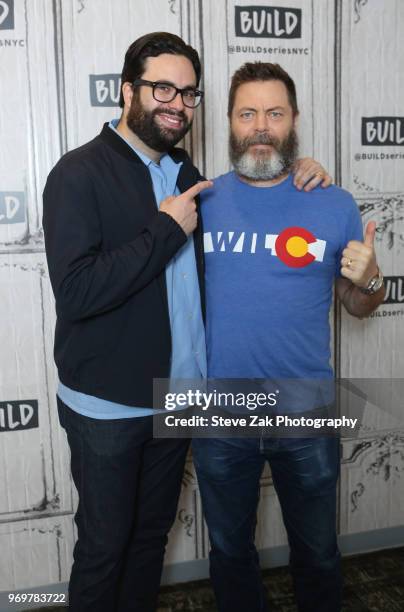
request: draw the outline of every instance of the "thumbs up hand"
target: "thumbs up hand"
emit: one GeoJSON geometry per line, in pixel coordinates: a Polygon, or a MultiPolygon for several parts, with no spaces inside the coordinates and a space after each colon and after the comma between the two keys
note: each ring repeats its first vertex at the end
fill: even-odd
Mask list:
{"type": "Polygon", "coordinates": [[[370,221],[366,227],[363,242],[353,240],[349,241],[342,254],[341,265],[341,275],[349,280],[357,286],[365,288],[371,279],[378,274],[378,269],[374,247],[375,234],[376,230],[376,222],[370,221]]]}

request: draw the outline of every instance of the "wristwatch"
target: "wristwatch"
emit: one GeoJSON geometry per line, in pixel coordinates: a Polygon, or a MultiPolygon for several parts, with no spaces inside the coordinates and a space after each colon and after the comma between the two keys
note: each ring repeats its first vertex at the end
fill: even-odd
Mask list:
{"type": "Polygon", "coordinates": [[[380,290],[383,284],[383,275],[380,269],[378,267],[378,271],[377,275],[373,276],[366,287],[362,287],[360,288],[361,292],[362,292],[368,295],[372,295],[376,293],[376,292],[380,290]]]}

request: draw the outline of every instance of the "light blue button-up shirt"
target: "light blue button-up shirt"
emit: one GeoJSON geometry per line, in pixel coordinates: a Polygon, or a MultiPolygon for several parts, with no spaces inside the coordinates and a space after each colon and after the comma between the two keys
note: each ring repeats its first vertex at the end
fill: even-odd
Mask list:
{"type": "MultiPolygon", "coordinates": [[[[172,344],[170,371],[170,379],[197,379],[206,377],[206,359],[205,336],[201,310],[200,297],[193,238],[192,235],[166,266],[166,281],[172,344]]],[[[60,382],[58,388],[58,395],[70,408],[83,415],[98,419],[131,418],[155,414],[157,410],[141,407],[131,407],[92,396],[68,388],[60,382]]],[[[182,162],[177,164],[168,154],[162,156],[158,164],[138,150],[131,147],[148,168],[152,179],[154,194],[158,206],[167,196],[180,194],[176,184],[182,162]]],[[[108,126],[123,138],[116,128],[118,120],[112,120],[108,126]]]]}

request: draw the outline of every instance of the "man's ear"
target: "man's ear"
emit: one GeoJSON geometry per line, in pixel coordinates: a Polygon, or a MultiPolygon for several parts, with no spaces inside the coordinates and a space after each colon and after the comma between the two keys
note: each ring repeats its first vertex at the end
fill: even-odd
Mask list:
{"type": "Polygon", "coordinates": [[[295,129],[297,129],[297,128],[299,124],[299,116],[300,118],[299,112],[297,112],[293,119],[293,124],[295,129]]]}
{"type": "Polygon", "coordinates": [[[122,93],[124,100],[125,105],[124,109],[126,108],[130,108],[133,95],[133,88],[131,83],[129,82],[124,82],[122,85],[122,93]]]}

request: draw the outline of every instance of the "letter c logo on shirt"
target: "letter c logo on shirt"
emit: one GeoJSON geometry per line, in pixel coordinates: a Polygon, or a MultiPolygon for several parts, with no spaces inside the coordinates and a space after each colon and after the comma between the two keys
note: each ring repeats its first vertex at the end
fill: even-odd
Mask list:
{"type": "Polygon", "coordinates": [[[281,232],[276,239],[275,246],[276,253],[280,260],[288,266],[296,268],[305,267],[317,259],[313,254],[309,253],[309,249],[308,245],[316,241],[315,236],[309,231],[304,228],[295,226],[288,228],[281,232]]]}

